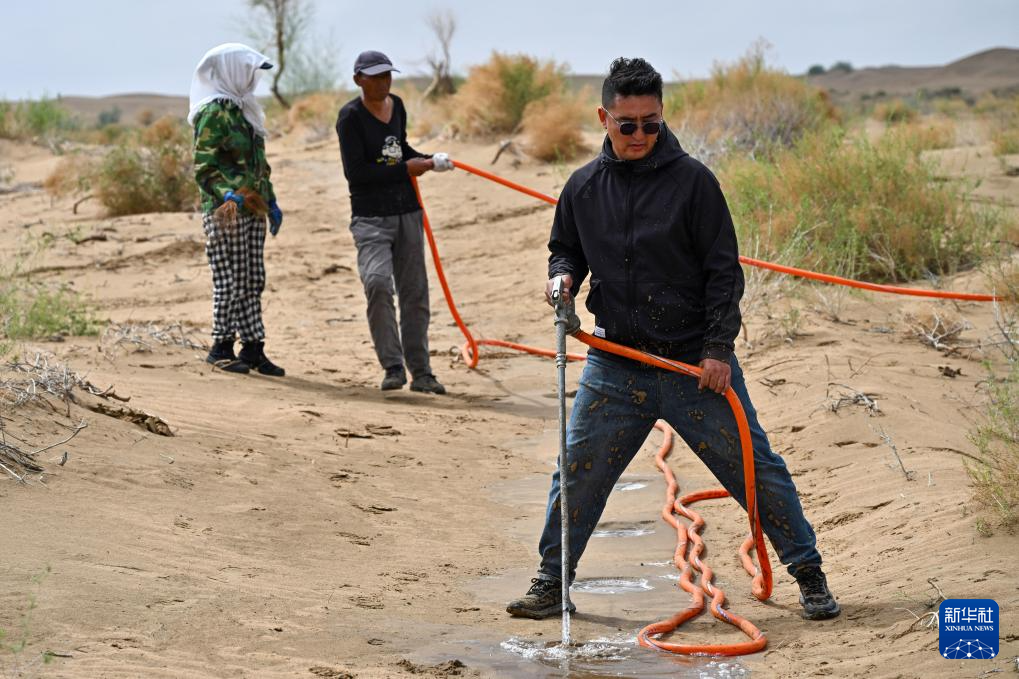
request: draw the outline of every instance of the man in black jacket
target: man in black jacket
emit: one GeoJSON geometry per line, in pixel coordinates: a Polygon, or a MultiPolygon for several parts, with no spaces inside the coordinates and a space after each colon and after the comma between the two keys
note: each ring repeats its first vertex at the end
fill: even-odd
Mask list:
{"type": "MultiPolygon", "coordinates": [[[[599,118],[607,133],[600,157],[573,173],[560,196],[551,233],[547,297],[555,277],[562,276],[574,296],[589,271],[591,276],[587,307],[595,316],[595,336],[703,368],[700,380],[591,349],[580,382],[567,432],[567,460],[569,464],[571,579],[614,485],[659,418],[668,421],[739,503],[745,507],[741,452],[735,419],[723,394],[730,385],[740,399],[751,427],[761,524],[781,560],[799,583],[804,618],[818,620],[837,616],[841,610],[827,586],[813,530],[804,516],[795,487],[782,458],[773,452],[751,402],[733,346],[741,325],[739,304],[744,285],[734,227],[718,181],[708,169],[685,153],[662,119],[662,78],[644,59],[616,59],[604,83],[599,118]]],[[[541,564],[529,592],[506,608],[512,615],[540,619],[561,611],[560,472],[553,475],[544,530],[539,545],[541,564]]]]}
{"type": "Polygon", "coordinates": [[[431,170],[441,171],[453,168],[446,154],[425,155],[411,148],[406,137],[407,114],[401,99],[390,92],[394,67],[385,54],[369,50],[357,56],[354,80],[363,92],[340,110],[336,126],[344,171],[350,190],[352,219],[350,227],[358,252],[358,268],[366,296],[369,327],[378,359],[385,371],[381,386],[383,390],[401,389],[406,382],[406,368],[412,376],[411,390],[444,395],[445,390],[431,372],[427,333],[430,317],[428,285],[424,256],[423,213],[410,179],[431,170]],[[400,322],[398,327],[393,297],[396,292],[400,307],[400,322]]]}

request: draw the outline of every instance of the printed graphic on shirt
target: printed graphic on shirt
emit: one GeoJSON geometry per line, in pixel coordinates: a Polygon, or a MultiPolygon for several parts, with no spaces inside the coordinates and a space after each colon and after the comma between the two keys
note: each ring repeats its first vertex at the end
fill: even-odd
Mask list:
{"type": "Polygon", "coordinates": [[[383,163],[390,166],[395,165],[402,161],[402,150],[398,137],[390,135],[386,137],[381,153],[382,157],[378,159],[377,163],[383,163]]]}

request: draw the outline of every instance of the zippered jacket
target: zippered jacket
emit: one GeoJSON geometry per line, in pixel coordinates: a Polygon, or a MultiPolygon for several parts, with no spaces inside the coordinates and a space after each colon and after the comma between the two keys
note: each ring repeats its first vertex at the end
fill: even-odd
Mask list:
{"type": "Polygon", "coordinates": [[[264,138],[256,133],[251,125],[245,118],[240,107],[231,101],[220,99],[206,104],[194,119],[194,176],[200,189],[203,211],[210,212],[223,204],[225,192],[246,188],[256,191],[268,203],[276,199],[270,177],[271,169],[266,159],[264,138]]]}
{"type": "Polygon", "coordinates": [[[713,173],[683,150],[676,137],[664,126],[650,155],[638,161],[618,160],[606,136],[600,156],[572,174],[559,198],[549,243],[549,278],[566,273],[572,275],[574,296],[588,273],[592,274],[586,306],[595,316],[594,334],[625,345],[680,360],[691,360],[691,355],[728,361],[741,326],[739,303],[745,289],[734,226],[719,184],[713,173]]]}

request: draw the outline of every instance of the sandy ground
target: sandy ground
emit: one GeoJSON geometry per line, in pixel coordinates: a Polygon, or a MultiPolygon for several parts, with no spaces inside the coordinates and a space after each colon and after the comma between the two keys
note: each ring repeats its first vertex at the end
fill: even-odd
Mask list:
{"type": "MultiPolygon", "coordinates": [[[[264,298],[269,354],[289,371],[284,380],[212,372],[199,350],[173,346],[140,347],[89,338],[34,344],[24,352],[44,351],[170,424],[171,437],[75,406],[58,412],[38,403],[5,415],[6,430],[40,446],[66,435],[66,426],[84,418],[89,426],[69,443],[42,454],[45,486],[0,479],[0,627],[17,634],[26,620],[28,646],[20,655],[0,654],[0,674],[63,677],[214,677],[565,676],[565,671],[503,649],[558,639],[560,622],[511,620],[502,607],[528,586],[555,449],[554,365],[545,359],[488,351],[476,371],[468,371],[456,357],[461,340],[433,278],[432,365],[451,393],[444,397],[377,390],[380,374],[368,337],[338,153],[332,142],[308,145],[299,134],[270,142],[270,158],[287,223],[266,249],[269,285],[264,298]],[[30,664],[46,650],[60,655],[46,666],[30,664]]],[[[780,300],[751,309],[739,351],[761,419],[793,472],[844,612],[838,620],[810,624],[799,619],[795,585],[779,566],[771,602],[754,601],[735,553],[746,522],[733,501],[706,503],[708,557],[735,610],[755,622],[770,638],[767,650],[736,663],[759,677],[974,677],[1014,668],[1019,649],[1014,536],[980,536],[963,463],[975,451],[966,434],[980,418],[985,355],[970,350],[946,356],[911,337],[909,317],[935,311],[970,323],[959,342],[972,345],[990,336],[993,320],[988,305],[941,303],[788,286],[780,300]],[[947,597],[996,599],[1002,610],[1001,653],[996,661],[946,661],[937,652],[937,633],[911,623],[937,603],[939,588],[947,597]],[[833,403],[851,390],[868,393],[880,411],[833,403]],[[794,340],[784,333],[794,307],[800,316],[794,340]],[[911,479],[906,479],[882,433],[894,444],[911,479]]],[[[157,214],[108,219],[90,202],[77,215],[32,187],[58,162],[46,150],[0,142],[0,158],[28,188],[0,196],[3,259],[53,237],[26,265],[38,280],[67,283],[96,302],[100,315],[118,323],[182,324],[200,339],[208,332],[211,285],[196,214],[157,214]]],[[[540,299],[551,208],[458,171],[424,178],[423,190],[460,310],[477,335],[553,346],[552,313],[540,299]]],[[[657,518],[664,491],[652,461],[654,434],[608,505],[605,528],[642,528],[641,536],[594,539],[578,578],[629,578],[653,588],[622,595],[577,592],[576,638],[614,641],[627,658],[573,668],[571,676],[725,676],[726,668],[700,660],[673,661],[629,646],[636,630],[685,606],[688,598],[666,577],[674,540],[657,518]]],[[[957,149],[954,168],[983,180],[980,191],[1015,201],[1019,185],[985,149],[957,149]]],[[[526,162],[512,169],[502,160],[495,170],[542,191],[556,192],[566,177],[553,167],[526,162]]],[[[692,452],[678,449],[672,464],[685,491],[716,484],[692,452]]],[[[706,616],[689,625],[682,638],[707,642],[737,641],[741,635],[706,616]]],[[[487,168],[493,147],[425,144],[487,168]]],[[[986,291],[986,279],[975,273],[944,282],[946,287],[986,291]]]]}

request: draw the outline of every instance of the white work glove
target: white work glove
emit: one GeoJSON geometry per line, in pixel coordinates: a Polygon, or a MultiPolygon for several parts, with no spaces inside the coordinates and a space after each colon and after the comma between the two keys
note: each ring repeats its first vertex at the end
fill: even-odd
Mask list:
{"type": "Polygon", "coordinates": [[[433,162],[433,170],[436,172],[441,172],[455,169],[454,166],[447,153],[441,152],[433,154],[432,158],[433,162]]]}

